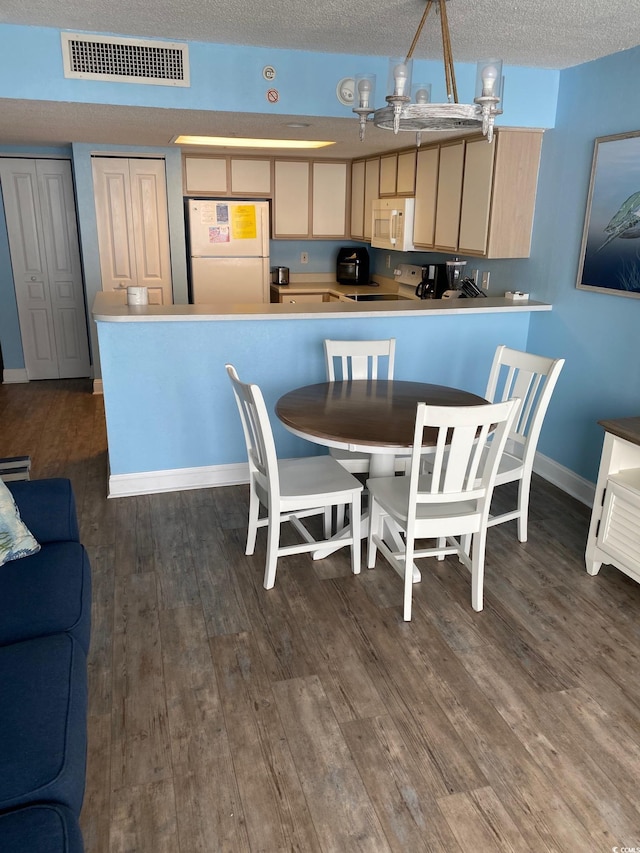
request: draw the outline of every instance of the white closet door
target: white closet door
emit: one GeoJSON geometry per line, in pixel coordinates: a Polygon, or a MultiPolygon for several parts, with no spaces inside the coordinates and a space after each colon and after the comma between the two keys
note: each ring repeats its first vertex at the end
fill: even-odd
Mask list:
{"type": "Polygon", "coordinates": [[[165,169],[164,161],[160,159],[131,159],[115,157],[96,157],[92,160],[102,283],[102,290],[122,289],[132,285],[143,285],[149,287],[149,302],[155,304],[172,304],[172,293],[165,169]]]}
{"type": "Polygon", "coordinates": [[[0,160],[0,173],[26,370],[29,380],[67,378],[90,375],[86,317],[79,252],[70,162],[11,158],[0,160]]]}

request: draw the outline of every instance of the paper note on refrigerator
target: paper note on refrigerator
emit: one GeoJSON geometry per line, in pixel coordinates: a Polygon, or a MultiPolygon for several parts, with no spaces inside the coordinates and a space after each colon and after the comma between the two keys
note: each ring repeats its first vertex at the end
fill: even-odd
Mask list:
{"type": "Polygon", "coordinates": [[[256,209],[254,205],[243,205],[234,205],[231,209],[232,216],[231,223],[232,235],[233,239],[256,239],[257,235],[256,213],[256,209]]]}

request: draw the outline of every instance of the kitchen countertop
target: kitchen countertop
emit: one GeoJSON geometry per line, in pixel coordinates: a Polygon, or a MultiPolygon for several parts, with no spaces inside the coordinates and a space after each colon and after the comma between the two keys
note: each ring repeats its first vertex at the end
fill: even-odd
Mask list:
{"type": "MultiPolygon", "coordinates": [[[[518,313],[551,311],[552,305],[533,301],[515,302],[502,296],[472,299],[430,300],[416,299],[360,303],[343,301],[316,303],[289,304],[283,303],[192,304],[131,306],[127,305],[125,291],[97,292],[93,305],[92,313],[94,320],[104,322],[166,322],[260,320],[314,319],[324,315],[339,317],[412,315],[421,316],[486,313],[518,313]]],[[[393,287],[349,287],[332,284],[326,281],[307,281],[280,287],[287,292],[333,292],[337,293],[370,292],[393,292],[393,287]]]]}

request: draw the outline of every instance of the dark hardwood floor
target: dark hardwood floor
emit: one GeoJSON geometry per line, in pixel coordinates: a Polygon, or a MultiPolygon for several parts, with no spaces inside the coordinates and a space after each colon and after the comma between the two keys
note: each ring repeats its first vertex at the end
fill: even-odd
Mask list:
{"type": "Polygon", "coordinates": [[[640,586],[607,565],[595,579],[586,574],[583,561],[589,511],[538,477],[534,480],[529,542],[518,544],[514,522],[489,530],[484,612],[470,609],[470,578],[457,560],[423,561],[423,580],[414,590],[413,622],[403,623],[401,581],[385,562],[355,578],[350,574],[348,549],[315,564],[307,554],[280,559],[275,589],[263,590],[264,530],[255,557],[244,557],[247,488],[235,487],[106,500],[107,464],[103,403],[84,380],[0,385],[0,456],[31,454],[33,477],[70,476],[75,489],[83,539],[93,563],[93,596],[88,773],[82,824],[88,853],[187,853],[313,851],[484,852],[493,851],[609,851],[614,847],[640,847],[638,773],[640,766],[640,586]]]}

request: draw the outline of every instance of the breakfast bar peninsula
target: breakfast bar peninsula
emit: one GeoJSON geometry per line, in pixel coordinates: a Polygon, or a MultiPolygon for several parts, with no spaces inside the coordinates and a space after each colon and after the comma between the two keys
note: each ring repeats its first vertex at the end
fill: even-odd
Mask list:
{"type": "MultiPolygon", "coordinates": [[[[92,311],[98,334],[101,383],[104,395],[108,440],[110,497],[235,484],[248,481],[246,451],[224,365],[231,361],[244,378],[260,385],[271,413],[277,399],[293,388],[325,381],[323,339],[355,339],[396,338],[395,374],[398,379],[452,386],[482,395],[495,349],[500,343],[518,349],[526,349],[531,313],[550,311],[552,306],[535,302],[516,302],[503,298],[381,301],[375,302],[340,301],[267,304],[127,306],[125,293],[97,293],[92,311]]],[[[286,431],[273,416],[274,433],[280,458],[327,452],[286,431]]]]}

